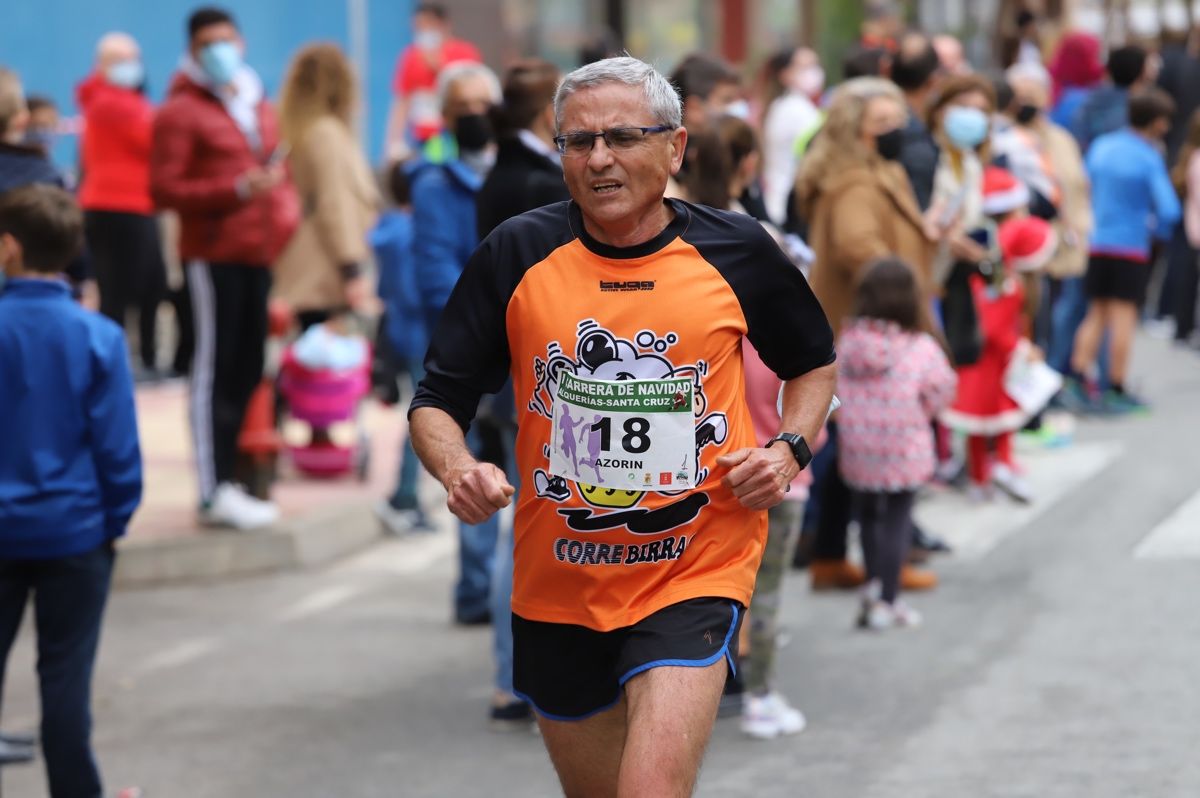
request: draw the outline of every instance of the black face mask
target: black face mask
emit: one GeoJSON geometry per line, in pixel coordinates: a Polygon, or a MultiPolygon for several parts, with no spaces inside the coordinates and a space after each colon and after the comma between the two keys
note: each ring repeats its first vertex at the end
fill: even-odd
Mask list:
{"type": "Polygon", "coordinates": [[[1015,115],[1016,121],[1022,125],[1028,125],[1034,121],[1040,112],[1040,109],[1036,106],[1025,104],[1019,107],[1015,115]]]}
{"type": "Polygon", "coordinates": [[[493,130],[489,117],[484,114],[472,114],[459,117],[456,121],[454,132],[459,149],[465,152],[474,152],[484,149],[493,139],[494,135],[493,130]]]}
{"type": "Polygon", "coordinates": [[[886,160],[893,161],[899,158],[902,149],[903,141],[903,129],[897,128],[875,137],[877,153],[886,160]]]}

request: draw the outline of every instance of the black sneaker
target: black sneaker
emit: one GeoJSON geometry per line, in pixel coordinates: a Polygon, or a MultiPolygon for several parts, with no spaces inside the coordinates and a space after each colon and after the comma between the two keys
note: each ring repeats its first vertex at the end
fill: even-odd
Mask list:
{"type": "Polygon", "coordinates": [[[534,724],[534,717],[531,705],[521,700],[516,700],[501,706],[492,705],[489,715],[489,727],[496,732],[526,731],[534,724]]]}

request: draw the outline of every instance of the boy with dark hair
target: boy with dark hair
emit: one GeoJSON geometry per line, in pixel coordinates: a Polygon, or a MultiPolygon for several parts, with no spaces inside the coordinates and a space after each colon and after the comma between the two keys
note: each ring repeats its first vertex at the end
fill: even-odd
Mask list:
{"type": "Polygon", "coordinates": [[[1112,389],[1103,398],[1103,409],[1120,413],[1145,409],[1145,403],[1127,390],[1125,382],[1134,334],[1149,278],[1152,240],[1168,240],[1181,215],[1180,203],[1169,176],[1161,150],[1175,108],[1172,99],[1158,88],[1134,95],[1129,104],[1129,126],[1096,139],[1086,157],[1095,221],[1084,288],[1090,302],[1086,318],[1077,332],[1071,366],[1075,377],[1068,384],[1072,399],[1088,407],[1099,404],[1095,383],[1089,379],[1103,338],[1108,333],[1110,346],[1109,381],[1112,389]]]}
{"type": "Polygon", "coordinates": [[[50,794],[55,798],[102,795],[100,777],[91,747],[90,689],[102,618],[114,566],[114,540],[123,535],[142,495],[142,478],[133,391],[123,333],[116,324],[73,303],[68,285],[58,277],[82,244],[82,214],[72,197],[61,189],[35,184],[0,195],[0,264],[7,279],[0,294],[0,475],[0,678],[31,593],[35,603],[42,717],[41,736],[50,794]]]}
{"type": "Polygon", "coordinates": [[[1121,129],[1128,122],[1129,99],[1131,95],[1153,85],[1157,78],[1157,56],[1152,57],[1144,48],[1133,45],[1116,48],[1109,55],[1106,66],[1110,80],[1109,84],[1095,89],[1079,109],[1072,130],[1080,144],[1081,150],[1085,152],[1098,137],[1121,129]]]}

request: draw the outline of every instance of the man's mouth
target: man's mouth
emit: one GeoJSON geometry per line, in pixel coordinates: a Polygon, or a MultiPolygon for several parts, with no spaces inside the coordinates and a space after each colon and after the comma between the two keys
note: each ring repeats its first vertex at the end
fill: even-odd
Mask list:
{"type": "Polygon", "coordinates": [[[623,184],[613,181],[593,183],[591,187],[593,192],[599,195],[604,195],[613,193],[621,188],[623,184]]]}

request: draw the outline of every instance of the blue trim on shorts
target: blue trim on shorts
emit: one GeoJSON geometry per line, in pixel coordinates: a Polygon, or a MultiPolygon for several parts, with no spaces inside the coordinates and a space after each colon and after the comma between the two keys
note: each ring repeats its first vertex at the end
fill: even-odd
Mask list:
{"type": "Polygon", "coordinates": [[[557,715],[543,711],[537,705],[530,697],[518,691],[514,690],[513,695],[530,705],[538,715],[550,720],[562,722],[576,722],[585,720],[613,708],[621,699],[621,692],[619,689],[617,697],[610,703],[599,708],[578,716],[569,716],[557,715]]]}
{"type": "Polygon", "coordinates": [[[732,658],[729,651],[729,645],[740,615],[736,602],[731,602],[733,616],[730,627],[721,649],[713,655],[703,660],[664,659],[645,663],[630,670],[619,679],[619,683],[622,687],[632,678],[644,672],[657,667],[671,666],[678,667],[706,667],[716,663],[723,658],[728,659],[732,667],[732,658]]]}

